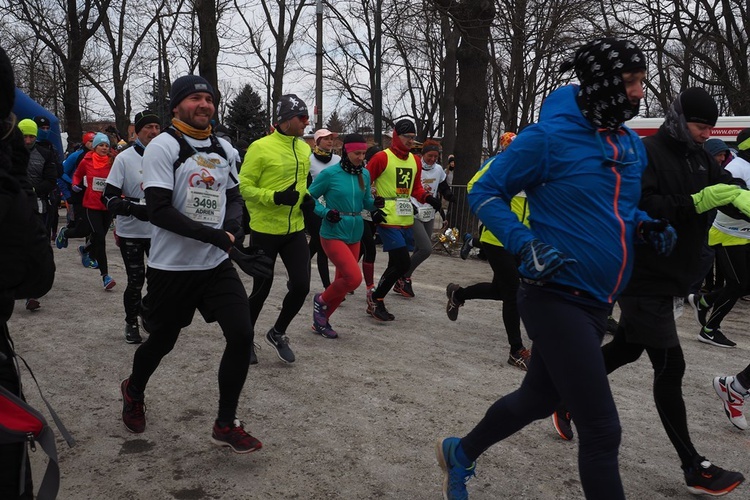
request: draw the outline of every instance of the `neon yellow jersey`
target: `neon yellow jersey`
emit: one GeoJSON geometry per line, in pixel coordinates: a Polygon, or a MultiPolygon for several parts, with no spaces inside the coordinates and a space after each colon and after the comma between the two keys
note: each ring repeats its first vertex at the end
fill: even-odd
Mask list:
{"type": "Polygon", "coordinates": [[[737,246],[750,244],[750,239],[739,237],[727,234],[713,227],[711,227],[709,231],[709,245],[712,246],[718,245],[725,246],[737,246]]]}
{"type": "MultiPolygon", "coordinates": [[[[520,221],[529,228],[529,218],[528,201],[523,193],[512,198],[510,205],[511,211],[515,213],[520,221]]],[[[504,245],[483,225],[480,237],[480,242],[502,247],[504,245]]],[[[488,169],[493,160],[489,160],[484,165],[472,178],[467,185],[467,192],[470,192],[474,184],[488,169]]]]}
{"type": "Polygon", "coordinates": [[[411,152],[406,159],[399,159],[389,148],[384,151],[388,157],[387,166],[374,182],[376,193],[386,199],[384,210],[387,221],[383,226],[387,227],[396,226],[412,226],[414,222],[411,195],[418,169],[416,160],[411,152]]]}

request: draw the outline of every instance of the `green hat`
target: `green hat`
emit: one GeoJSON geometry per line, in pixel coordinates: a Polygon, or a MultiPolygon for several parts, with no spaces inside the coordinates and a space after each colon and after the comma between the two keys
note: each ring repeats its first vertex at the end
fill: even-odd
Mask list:
{"type": "Polygon", "coordinates": [[[20,121],[17,126],[24,136],[32,136],[36,137],[38,134],[38,127],[34,120],[26,118],[20,121]]]}

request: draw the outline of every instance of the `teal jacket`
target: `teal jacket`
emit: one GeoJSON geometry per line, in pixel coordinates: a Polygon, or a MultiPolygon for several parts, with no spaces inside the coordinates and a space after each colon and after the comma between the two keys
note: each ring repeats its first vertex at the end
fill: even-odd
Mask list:
{"type": "Polygon", "coordinates": [[[364,188],[360,188],[358,176],[348,173],[341,168],[340,163],[336,163],[320,172],[308,189],[310,193],[316,201],[315,213],[323,219],[320,234],[322,238],[340,240],[350,244],[360,241],[363,233],[363,220],[360,212],[364,209],[375,211],[374,201],[370,188],[370,176],[367,170],[363,168],[362,175],[364,188]],[[338,210],[341,214],[341,220],[337,223],[332,223],[325,218],[327,213],[333,209],[338,210]],[[318,200],[322,195],[325,200],[326,206],[318,200]]]}

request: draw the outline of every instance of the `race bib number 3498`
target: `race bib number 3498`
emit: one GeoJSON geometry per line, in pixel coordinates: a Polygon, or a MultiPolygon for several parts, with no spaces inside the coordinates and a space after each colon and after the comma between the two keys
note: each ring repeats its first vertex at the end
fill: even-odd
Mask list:
{"type": "Polygon", "coordinates": [[[206,189],[189,187],[185,210],[185,214],[191,219],[201,223],[216,224],[222,221],[220,219],[222,208],[222,193],[217,191],[206,189]]]}

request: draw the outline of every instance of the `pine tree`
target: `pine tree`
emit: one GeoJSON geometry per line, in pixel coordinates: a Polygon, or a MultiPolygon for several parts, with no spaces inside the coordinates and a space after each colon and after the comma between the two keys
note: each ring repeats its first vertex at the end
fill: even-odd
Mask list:
{"type": "Polygon", "coordinates": [[[343,122],[339,116],[337,111],[334,110],[332,114],[330,115],[325,128],[333,132],[343,133],[345,127],[343,122]]]}
{"type": "Polygon", "coordinates": [[[225,118],[225,125],[231,129],[233,136],[245,139],[250,143],[266,135],[266,113],[262,108],[262,101],[260,95],[252,89],[251,85],[247,84],[242,89],[238,95],[228,106],[229,110],[225,118]]]}

